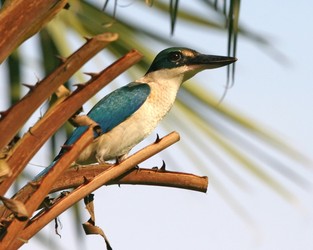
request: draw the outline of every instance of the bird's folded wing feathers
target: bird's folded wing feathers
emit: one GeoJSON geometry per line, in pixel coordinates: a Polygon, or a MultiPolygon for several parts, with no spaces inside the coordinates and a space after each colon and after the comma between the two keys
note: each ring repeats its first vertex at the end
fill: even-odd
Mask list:
{"type": "MultiPolygon", "coordinates": [[[[148,97],[150,93],[150,85],[143,83],[131,83],[114,91],[103,98],[91,109],[87,115],[101,127],[102,133],[105,133],[111,130],[116,126],[124,121],[134,113],[138,110],[148,97]]],[[[87,130],[88,126],[82,126],[75,129],[69,138],[65,143],[65,145],[70,145],[76,142],[79,137],[87,130]]],[[[56,161],[64,152],[63,148],[55,159],[56,161]]]]}

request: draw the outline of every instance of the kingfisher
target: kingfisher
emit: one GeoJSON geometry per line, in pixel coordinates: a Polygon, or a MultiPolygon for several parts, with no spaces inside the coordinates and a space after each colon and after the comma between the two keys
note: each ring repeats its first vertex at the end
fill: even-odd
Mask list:
{"type": "MultiPolygon", "coordinates": [[[[237,59],[233,57],[209,55],[202,54],[194,50],[181,47],[172,47],[161,51],[155,58],[145,75],[137,80],[117,89],[104,97],[91,109],[87,115],[101,127],[101,135],[97,136],[91,144],[84,149],[74,163],[82,165],[97,163],[104,163],[111,160],[115,160],[119,162],[126,158],[130,150],[150,134],[169,111],[173,105],[178,91],[183,82],[189,79],[202,70],[216,68],[228,65],[235,62],[237,59]]],[[[64,145],[72,145],[87,130],[88,126],[80,126],[75,129],[64,145]]],[[[65,151],[65,146],[54,160],[52,165],[63,155],[65,151]]]]}

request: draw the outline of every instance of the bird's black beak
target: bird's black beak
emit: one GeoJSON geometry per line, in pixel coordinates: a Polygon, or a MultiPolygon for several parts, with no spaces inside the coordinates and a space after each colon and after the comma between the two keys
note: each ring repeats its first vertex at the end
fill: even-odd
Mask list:
{"type": "Polygon", "coordinates": [[[233,57],[222,56],[208,55],[200,54],[200,53],[196,55],[188,60],[188,65],[190,65],[192,67],[203,69],[212,69],[228,65],[237,61],[237,58],[233,57]]]}

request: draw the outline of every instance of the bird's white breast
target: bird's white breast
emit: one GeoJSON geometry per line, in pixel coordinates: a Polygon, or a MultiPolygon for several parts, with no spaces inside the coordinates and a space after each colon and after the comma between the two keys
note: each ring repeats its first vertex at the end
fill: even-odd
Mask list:
{"type": "Polygon", "coordinates": [[[102,135],[94,141],[91,145],[86,148],[77,160],[77,163],[84,164],[98,162],[102,162],[120,157],[126,154],[137,144],[150,134],[155,128],[159,122],[167,113],[171,108],[175,100],[181,81],[177,81],[177,78],[174,82],[166,80],[162,82],[148,81],[145,79],[139,79],[138,82],[147,82],[151,88],[150,94],[144,103],[133,115],[107,133],[102,135]]]}

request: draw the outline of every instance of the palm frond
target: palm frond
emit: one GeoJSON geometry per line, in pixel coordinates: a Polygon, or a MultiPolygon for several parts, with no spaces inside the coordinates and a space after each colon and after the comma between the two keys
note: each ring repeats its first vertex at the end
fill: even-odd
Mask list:
{"type": "MultiPolygon", "coordinates": [[[[193,98],[204,105],[214,113],[214,116],[200,114],[197,110],[190,108],[193,106],[187,98],[179,98],[179,107],[192,116],[193,126],[201,131],[223,149],[225,153],[243,166],[288,200],[292,200],[292,195],[280,184],[278,180],[274,180],[257,162],[260,160],[269,165],[281,174],[297,183],[299,185],[307,185],[308,181],[287,166],[279,162],[279,160],[269,154],[267,150],[262,151],[257,142],[250,144],[249,140],[245,140],[246,136],[253,136],[255,141],[260,141],[266,147],[273,148],[281,152],[282,155],[288,155],[293,159],[303,163],[309,161],[302,154],[288,145],[282,140],[277,138],[260,125],[241,115],[224,105],[217,105],[218,101],[207,89],[200,88],[197,84],[186,84],[184,89],[193,98]],[[239,143],[247,151],[252,148],[252,156],[235,148],[239,143]],[[229,127],[229,123],[233,127],[239,127],[241,132],[245,134],[245,136],[240,136],[229,127]],[[227,134],[227,140],[222,134],[227,134]],[[226,121],[222,124],[220,120],[226,121]]],[[[67,27],[85,36],[89,34],[94,35],[106,31],[118,32],[120,36],[119,40],[109,47],[112,54],[117,56],[121,53],[125,53],[130,48],[134,47],[145,54],[145,58],[135,67],[143,73],[148,67],[150,61],[152,60],[154,53],[140,37],[147,37],[164,46],[171,46],[175,44],[171,39],[162,36],[131,23],[129,24],[115,16],[113,23],[111,16],[86,1],[79,2],[75,1],[71,3],[73,10],[60,16],[56,24],[51,23],[48,27],[52,39],[62,39],[64,37],[52,27],[62,21],[67,27]]],[[[221,9],[216,2],[209,1],[205,1],[211,8],[216,10],[217,12],[227,24],[226,26],[221,22],[211,21],[210,18],[198,16],[187,12],[183,10],[179,10],[179,18],[187,22],[193,23],[211,28],[222,30],[228,29],[228,55],[236,55],[236,50],[238,33],[254,40],[262,43],[266,41],[264,38],[259,40],[256,35],[240,27],[238,22],[239,18],[240,0],[234,0],[226,7],[226,0],[221,9]]],[[[172,1],[169,12],[172,22],[172,28],[176,24],[178,1],[172,1]]],[[[154,2],[153,6],[157,11],[164,12],[168,12],[168,6],[161,2],[154,2]]],[[[235,70],[233,67],[232,72],[232,78],[235,70]]],[[[56,44],[62,44],[61,40],[56,44]]]]}

